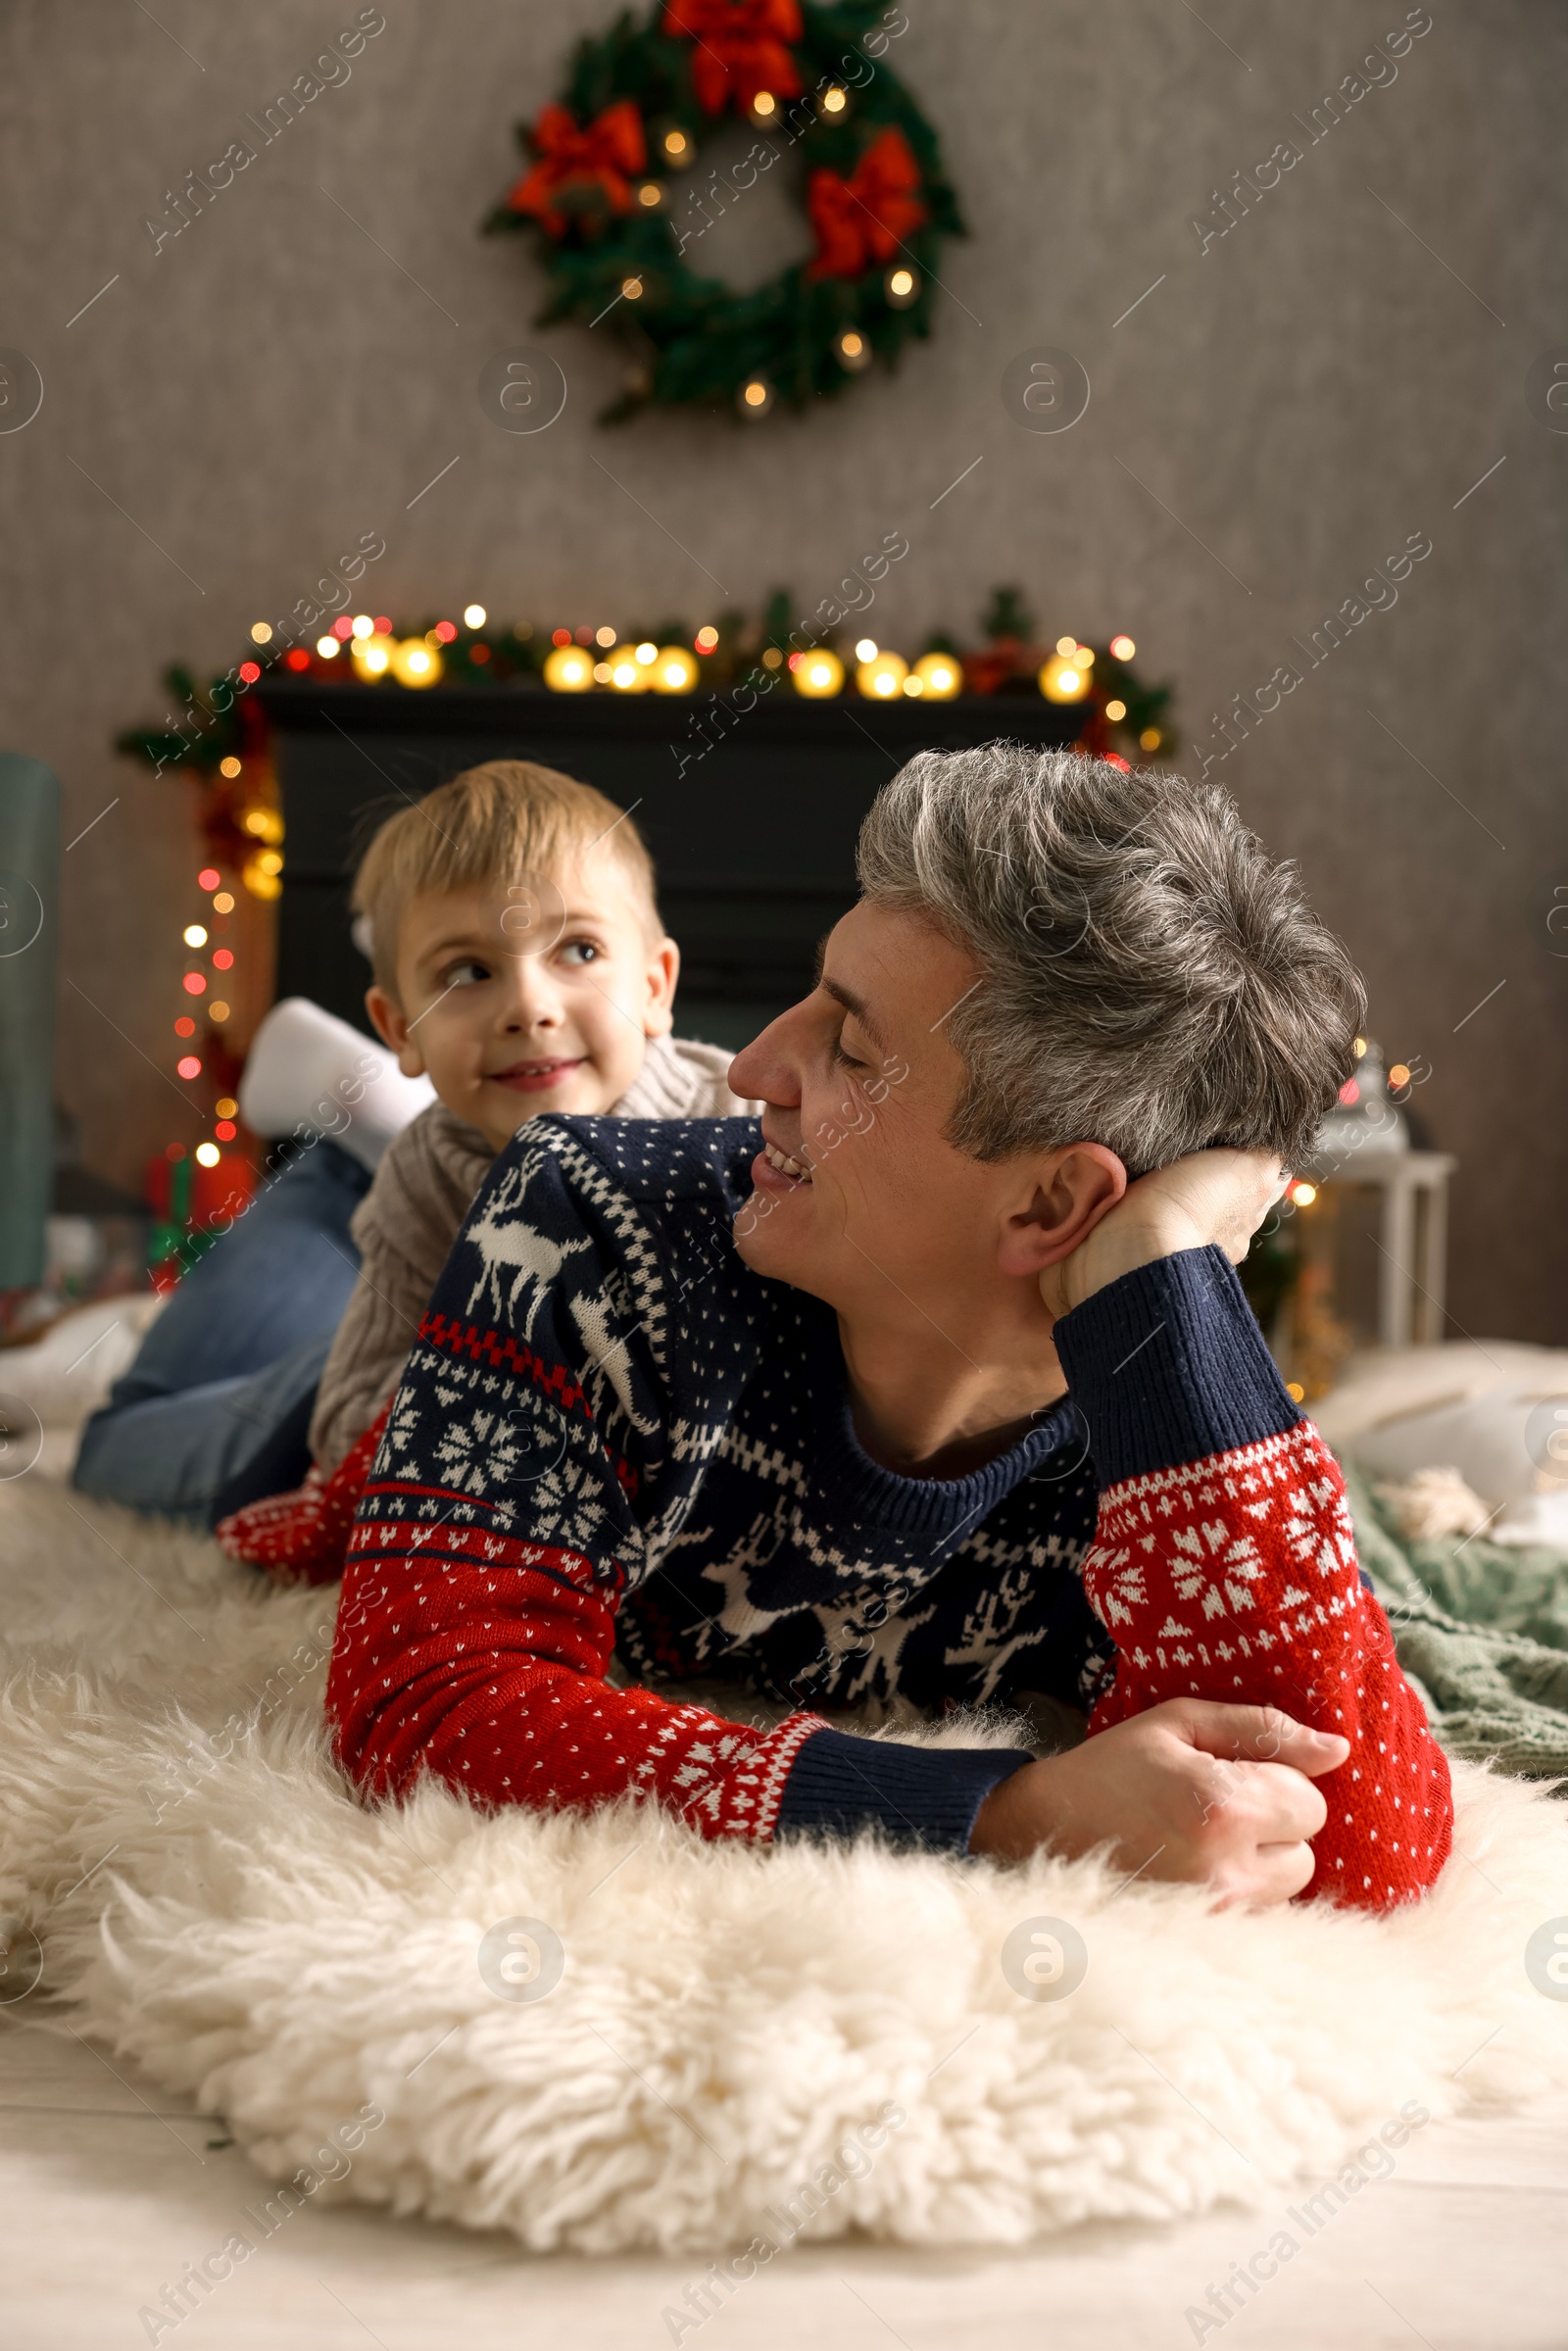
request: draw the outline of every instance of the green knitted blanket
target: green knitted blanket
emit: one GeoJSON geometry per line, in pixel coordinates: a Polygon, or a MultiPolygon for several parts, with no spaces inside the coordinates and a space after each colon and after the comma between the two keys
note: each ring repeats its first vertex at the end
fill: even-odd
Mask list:
{"type": "Polygon", "coordinates": [[[1501,1546],[1479,1537],[1405,1542],[1383,1515],[1363,1475],[1342,1460],[1355,1525],[1360,1560],[1392,1623],[1400,1668],[1421,1692],[1436,1734],[1447,1752],[1531,1778],[1568,1777],[1568,1553],[1544,1548],[1501,1546]]]}

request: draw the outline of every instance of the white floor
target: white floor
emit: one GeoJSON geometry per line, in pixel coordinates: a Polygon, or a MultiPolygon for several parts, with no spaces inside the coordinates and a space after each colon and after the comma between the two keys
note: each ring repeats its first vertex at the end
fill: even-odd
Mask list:
{"type": "Polygon", "coordinates": [[[182,2351],[341,2351],[532,2350],[623,2351],[701,2339],[702,2351],[884,2351],[980,2343],[989,2351],[1083,2351],[1226,2340],[1227,2351],[1564,2351],[1568,2344],[1568,2102],[1511,2119],[1432,2126],[1400,2153],[1393,2177],[1371,2184],[1224,2325],[1200,2330],[1186,2313],[1287,2223],[1285,2205],[1162,2229],[1096,2227],[1024,2253],[934,2256],[840,2243],[780,2257],[702,2324],[677,2327],[663,2316],[700,2273],[693,2261],[531,2259],[514,2243],[351,2206],[302,2208],[183,2321],[152,2330],[138,2312],[221,2243],[270,2190],[216,2121],[196,2114],[20,2004],[0,2010],[0,2343],[6,2351],[93,2351],[176,2338],[182,2351]]]}

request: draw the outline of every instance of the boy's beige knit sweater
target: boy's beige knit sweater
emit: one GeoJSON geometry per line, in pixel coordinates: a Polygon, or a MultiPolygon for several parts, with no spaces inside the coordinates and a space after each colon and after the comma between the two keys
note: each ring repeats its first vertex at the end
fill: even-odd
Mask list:
{"type": "MultiPolygon", "coordinates": [[[[350,1227],[361,1253],[360,1275],[321,1376],[309,1435],[312,1456],[324,1474],[332,1472],[388,1400],[451,1248],[495,1155],[483,1136],[437,1101],[419,1114],[391,1142],[350,1227]]],[[[724,1079],[732,1055],[722,1049],[686,1040],[652,1039],[641,1072],[609,1114],[619,1117],[689,1118],[758,1114],[761,1105],[732,1096],[724,1079]]]]}

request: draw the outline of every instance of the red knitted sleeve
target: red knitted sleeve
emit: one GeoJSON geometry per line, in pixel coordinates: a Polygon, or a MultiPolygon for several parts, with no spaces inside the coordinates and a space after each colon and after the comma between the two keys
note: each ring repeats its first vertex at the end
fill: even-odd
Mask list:
{"type": "Polygon", "coordinates": [[[1451,1848],[1452,1803],[1446,1761],[1429,1730],[1421,1702],[1399,1672],[1387,1617],[1361,1580],[1341,1472],[1309,1421],[1280,1434],[1181,1466],[1126,1478],[1102,1494],[1095,1545],[1085,1564],[1085,1589],[1119,1651],[1114,1681],[1094,1711],[1092,1734],[1177,1695],[1274,1706],[1314,1728],[1341,1732],[1351,1743],[1346,1764],[1316,1781],[1330,1807],[1327,1823],[1313,1842],[1317,1868],[1305,1895],[1382,1911],[1431,1886],[1451,1848]]]}

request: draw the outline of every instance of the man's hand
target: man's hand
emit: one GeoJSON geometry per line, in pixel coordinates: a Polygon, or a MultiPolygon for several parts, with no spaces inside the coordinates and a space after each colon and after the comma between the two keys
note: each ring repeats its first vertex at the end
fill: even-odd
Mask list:
{"type": "Polygon", "coordinates": [[[1076,1748],[1023,1767],[994,1788],[980,1808],[969,1850],[1020,1860],[1041,1845],[1071,1859],[1108,1843],[1126,1871],[1156,1880],[1207,1886],[1225,1904],[1266,1905],[1286,1901],[1309,1884],[1315,1862],[1308,1839],[1324,1827],[1328,1806],[1312,1780],[1343,1765],[1350,1749],[1347,1739],[1307,1729],[1274,1708],[1174,1698],[1092,1738],[1076,1748]]]}
{"type": "Polygon", "coordinates": [[[1214,1149],[1193,1154],[1137,1180],[1074,1251],[1039,1275],[1041,1295],[1054,1316],[1059,1319],[1096,1292],[1136,1267],[1188,1249],[1218,1243],[1233,1263],[1241,1263],[1271,1203],[1280,1198],[1288,1180],[1274,1154],[1214,1149]]]}

